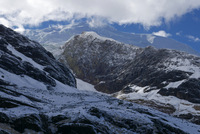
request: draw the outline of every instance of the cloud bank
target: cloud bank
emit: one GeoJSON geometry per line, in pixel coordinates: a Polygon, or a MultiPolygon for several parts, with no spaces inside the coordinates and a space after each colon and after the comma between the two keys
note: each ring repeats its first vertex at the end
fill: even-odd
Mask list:
{"type": "Polygon", "coordinates": [[[93,25],[96,21],[104,20],[98,23],[98,25],[102,25],[102,22],[123,24],[129,24],[134,23],[141,24],[147,28],[153,26],[159,26],[164,22],[168,22],[172,20],[177,17],[180,17],[186,13],[191,11],[200,7],[200,0],[0,0],[0,23],[12,28],[14,25],[18,31],[23,31],[24,25],[36,26],[45,21],[51,20],[58,21],[69,21],[83,18],[87,18],[91,20],[90,24],[93,25]],[[90,19],[94,17],[96,19],[90,19]]]}

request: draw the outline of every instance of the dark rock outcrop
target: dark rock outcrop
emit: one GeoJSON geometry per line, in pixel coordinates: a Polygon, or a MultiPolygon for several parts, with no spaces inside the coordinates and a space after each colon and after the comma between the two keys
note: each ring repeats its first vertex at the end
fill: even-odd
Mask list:
{"type": "MultiPolygon", "coordinates": [[[[49,86],[56,87],[56,83],[55,79],[63,83],[71,86],[76,87],[76,82],[73,75],[72,74],[69,69],[62,64],[56,61],[52,54],[44,49],[40,44],[27,38],[27,37],[21,35],[8,28],[7,28],[2,25],[0,25],[0,57],[0,68],[15,74],[18,75],[25,75],[30,77],[36,80],[40,81],[49,86]]],[[[6,84],[6,81],[3,82],[6,84]]]]}
{"type": "Polygon", "coordinates": [[[160,94],[164,96],[170,96],[168,95],[176,96],[181,99],[185,99],[191,102],[196,103],[200,103],[200,79],[196,79],[192,78],[193,79],[188,79],[188,81],[184,82],[181,84],[176,88],[171,88],[167,89],[163,88],[159,91],[160,94]]]}
{"type": "Polygon", "coordinates": [[[172,95],[178,97],[178,98],[187,100],[191,102],[200,103],[199,98],[199,79],[193,78],[192,75],[196,73],[197,74],[200,69],[200,58],[195,56],[174,50],[160,49],[156,49],[150,46],[143,49],[130,45],[123,44],[107,38],[102,37],[92,32],[87,32],[77,35],[66,43],[64,47],[64,51],[60,57],[60,61],[71,67],[73,71],[77,77],[94,85],[97,90],[102,92],[109,93],[115,93],[121,90],[128,89],[129,86],[134,85],[141,87],[150,87],[144,92],[148,92],[153,90],[162,89],[158,92],[162,95],[172,95]],[[171,83],[180,81],[185,80],[186,81],[176,88],[167,90],[166,86],[171,83]],[[197,67],[199,70],[195,70],[197,67]]]}

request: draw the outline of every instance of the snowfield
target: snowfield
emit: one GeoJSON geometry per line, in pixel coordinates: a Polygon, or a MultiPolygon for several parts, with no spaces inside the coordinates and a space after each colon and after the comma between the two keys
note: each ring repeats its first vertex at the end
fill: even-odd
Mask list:
{"type": "MultiPolygon", "coordinates": [[[[154,119],[158,120],[175,128],[180,129],[187,133],[196,134],[200,132],[200,125],[195,125],[186,121],[172,117],[166,114],[157,111],[150,108],[133,103],[128,102],[119,100],[106,95],[100,94],[97,92],[91,91],[85,91],[79,87],[80,90],[70,87],[59,82],[56,83],[57,86],[52,90],[47,90],[41,86],[39,86],[44,84],[37,81],[37,84],[30,86],[25,85],[24,82],[35,83],[34,80],[18,76],[16,81],[14,81],[17,86],[13,87],[12,86],[6,87],[10,93],[17,92],[21,96],[15,97],[8,93],[4,92],[4,88],[0,87],[0,97],[7,98],[26,104],[31,106],[24,106],[24,105],[12,108],[0,108],[0,113],[4,113],[11,118],[18,118],[34,114],[44,114],[50,117],[54,117],[58,115],[67,115],[72,122],[78,120],[85,119],[85,118],[93,122],[98,122],[98,124],[103,124],[110,129],[110,132],[115,133],[134,133],[127,129],[123,129],[115,127],[110,122],[106,122],[106,120],[103,116],[99,118],[89,113],[88,110],[92,108],[96,108],[102,111],[120,122],[121,119],[130,119],[140,124],[148,129],[152,129],[152,127],[155,127],[152,121],[154,119]],[[33,97],[36,101],[33,101],[33,97]],[[35,86],[38,85],[38,87],[35,86]]],[[[165,98],[156,96],[155,98],[162,99],[163,102],[167,101],[171,101],[175,104],[177,100],[174,98],[165,98]]],[[[1,70],[0,72],[0,76],[4,75],[4,76],[8,75],[9,76],[7,71],[1,70]]],[[[81,86],[84,88],[88,87],[88,85],[81,81],[81,86]]],[[[188,108],[186,106],[185,109],[179,109],[184,111],[188,108]]],[[[138,96],[138,98],[142,98],[142,96],[138,96]]],[[[144,98],[151,96],[143,96],[144,98]]],[[[92,87],[90,84],[88,88],[92,87]]],[[[0,124],[0,130],[2,129],[0,124]]],[[[134,97],[130,94],[129,96],[134,97]]],[[[187,102],[182,102],[187,104],[187,102]]],[[[142,132],[142,130],[139,131],[142,132]]]]}

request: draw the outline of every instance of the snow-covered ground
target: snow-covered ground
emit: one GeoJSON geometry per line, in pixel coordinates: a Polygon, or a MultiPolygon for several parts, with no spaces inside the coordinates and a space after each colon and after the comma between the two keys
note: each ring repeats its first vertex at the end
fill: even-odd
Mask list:
{"type": "Polygon", "coordinates": [[[45,67],[37,63],[30,58],[19,52],[12,46],[9,44],[7,47],[7,49],[11,51],[12,53],[13,54],[18,57],[22,58],[22,61],[25,61],[30,63],[34,66],[41,70],[45,69],[43,68],[45,67]]]}
{"type": "Polygon", "coordinates": [[[81,34],[79,35],[83,38],[87,38],[89,35],[91,38],[91,40],[97,39],[103,41],[109,40],[112,41],[119,43],[122,43],[120,42],[119,42],[111,38],[104,37],[99,35],[95,32],[91,31],[86,31],[88,32],[84,32],[81,34]]]}
{"type": "MultiPolygon", "coordinates": [[[[139,105],[133,103],[133,107],[130,102],[122,101],[122,102],[114,98],[95,92],[89,92],[81,90],[78,90],[72,87],[70,87],[61,83],[57,82],[57,86],[52,90],[43,90],[35,88],[30,88],[24,87],[23,88],[24,84],[20,82],[21,83],[15,83],[19,85],[13,88],[9,87],[10,92],[17,92],[22,95],[19,97],[14,97],[10,94],[5,94],[7,93],[0,92],[0,96],[6,98],[10,98],[30,105],[33,107],[37,107],[37,109],[24,106],[20,106],[13,108],[5,109],[0,107],[0,112],[4,113],[10,117],[15,118],[23,117],[24,115],[37,114],[42,113],[50,117],[58,115],[67,115],[73,121],[84,118],[88,119],[93,122],[98,122],[99,124],[103,124],[109,128],[114,134],[115,132],[122,133],[132,133],[130,130],[117,128],[110,123],[106,122],[104,118],[99,118],[88,113],[88,109],[95,107],[108,114],[115,120],[119,121],[122,119],[130,119],[140,123],[142,125],[146,126],[146,128],[152,128],[153,124],[152,119],[158,119],[162,122],[176,128],[178,128],[186,132],[191,134],[195,134],[199,133],[200,127],[199,125],[195,125],[186,121],[172,117],[168,115],[146,107],[139,105]],[[151,115],[141,113],[139,109],[144,109],[154,115],[151,115]],[[31,101],[28,96],[35,98],[41,101],[31,101]]],[[[2,71],[0,75],[3,75],[8,72],[2,71]]],[[[83,84],[84,88],[86,87],[85,84],[83,84]]],[[[164,98],[163,101],[167,101],[164,98]]]]}
{"type": "MultiPolygon", "coordinates": [[[[130,130],[117,128],[110,123],[105,121],[105,119],[94,116],[89,113],[88,114],[88,110],[95,107],[108,114],[116,120],[129,119],[133,120],[150,129],[153,127],[152,119],[158,119],[162,122],[176,128],[178,128],[188,133],[193,134],[197,134],[200,130],[200,126],[190,123],[180,119],[175,118],[147,107],[135,104],[134,102],[132,106],[132,104],[128,102],[119,100],[103,94],[94,91],[94,86],[78,79],[77,81],[79,90],[75,88],[65,85],[60,82],[56,80],[56,87],[52,87],[52,90],[48,90],[43,83],[35,80],[26,76],[15,75],[5,70],[1,69],[0,72],[0,76],[4,76],[3,80],[9,81],[11,85],[14,84],[17,86],[10,86],[6,87],[10,93],[0,92],[0,97],[6,98],[18,101],[22,103],[30,105],[32,107],[28,107],[23,105],[17,107],[11,108],[0,108],[0,112],[4,113],[10,117],[14,118],[18,118],[33,114],[37,114],[42,113],[50,117],[58,115],[65,115],[69,116],[71,121],[79,119],[86,118],[93,122],[98,122],[99,124],[103,124],[112,130],[113,133],[117,132],[120,133],[132,133],[130,130]],[[149,114],[150,112],[154,116],[142,113],[141,113],[139,109],[148,109],[149,114]],[[21,96],[13,96],[12,92],[13,93],[16,92],[21,96]],[[34,101],[29,98],[33,98],[39,101],[34,101]]],[[[143,89],[139,87],[135,87],[134,89],[138,90],[138,94],[129,94],[126,96],[118,96],[118,98],[123,98],[123,97],[139,99],[143,98],[152,99],[150,100],[157,99],[164,103],[168,103],[178,105],[178,99],[174,97],[167,97],[159,96],[156,91],[152,91],[151,94],[147,94],[143,93],[143,89]]],[[[178,112],[184,113],[185,111],[189,110],[195,113],[196,111],[192,111],[191,108],[190,103],[186,101],[182,101],[178,112]]]]}
{"type": "Polygon", "coordinates": [[[189,77],[192,78],[200,78],[200,69],[199,64],[200,66],[200,62],[199,60],[197,64],[196,62],[197,65],[194,64],[194,63],[190,63],[194,61],[192,59],[190,60],[189,61],[187,57],[186,59],[183,57],[176,57],[171,59],[169,60],[171,61],[167,61],[166,60],[165,65],[167,68],[166,70],[179,70],[187,72],[191,72],[193,74],[189,77]]]}
{"type": "Polygon", "coordinates": [[[94,85],[88,83],[80,79],[76,78],[77,84],[77,89],[81,90],[90,91],[97,92],[95,88],[94,89],[94,85]]]}
{"type": "MultiPolygon", "coordinates": [[[[169,104],[173,106],[176,110],[172,115],[174,115],[178,116],[182,114],[187,114],[189,113],[195,115],[200,115],[200,111],[194,108],[197,106],[200,106],[200,104],[195,104],[185,100],[183,100],[173,96],[163,96],[156,92],[160,91],[158,90],[153,90],[149,92],[144,92],[145,89],[148,89],[148,87],[140,87],[135,85],[131,85],[133,86],[131,87],[133,91],[132,93],[124,94],[123,94],[120,92],[118,93],[117,98],[122,99],[128,100],[130,101],[143,100],[148,101],[152,101],[158,104],[162,104],[160,105],[166,106],[169,104]]],[[[168,89],[169,85],[171,87],[175,87],[179,85],[182,81],[178,82],[172,83],[167,86],[168,89]]]]}

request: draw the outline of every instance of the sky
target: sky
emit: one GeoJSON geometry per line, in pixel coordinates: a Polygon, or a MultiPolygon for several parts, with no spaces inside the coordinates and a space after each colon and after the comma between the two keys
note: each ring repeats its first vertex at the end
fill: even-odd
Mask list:
{"type": "Polygon", "coordinates": [[[40,28],[46,26],[43,24],[52,24],[56,22],[60,22],[60,24],[66,24],[62,22],[69,23],[75,21],[82,20],[86,20],[91,26],[95,26],[112,25],[117,29],[121,31],[133,33],[150,33],[158,36],[162,36],[174,39],[181,42],[189,45],[196,50],[200,52],[200,0],[0,0],[0,23],[8,27],[12,28],[16,31],[23,33],[24,30],[32,28],[33,29],[40,28]]]}

